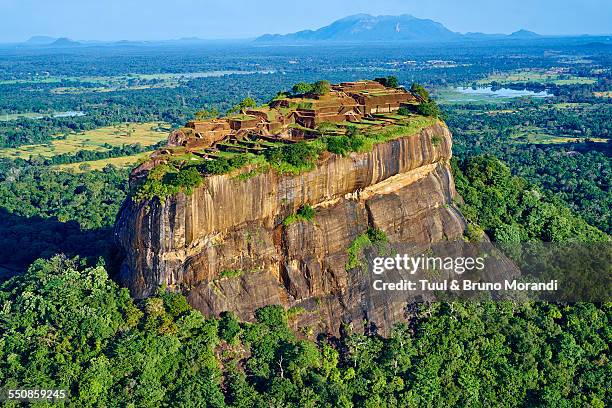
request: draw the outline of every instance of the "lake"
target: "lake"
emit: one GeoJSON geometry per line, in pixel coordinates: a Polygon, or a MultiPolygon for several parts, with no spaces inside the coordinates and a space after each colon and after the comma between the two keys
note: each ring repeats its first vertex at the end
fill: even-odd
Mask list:
{"type": "Polygon", "coordinates": [[[71,117],[85,116],[87,114],[82,111],[65,111],[61,112],[54,112],[46,114],[32,112],[13,114],[6,114],[0,115],[0,121],[4,121],[15,120],[21,117],[31,119],[41,119],[45,117],[52,117],[56,118],[71,117]]]}
{"type": "Polygon", "coordinates": [[[525,90],[519,90],[507,88],[501,88],[494,90],[490,87],[478,87],[474,88],[470,87],[455,87],[455,91],[463,94],[472,95],[479,97],[485,96],[497,98],[514,98],[527,96],[540,98],[554,96],[546,91],[537,92],[524,89],[525,90]]]}

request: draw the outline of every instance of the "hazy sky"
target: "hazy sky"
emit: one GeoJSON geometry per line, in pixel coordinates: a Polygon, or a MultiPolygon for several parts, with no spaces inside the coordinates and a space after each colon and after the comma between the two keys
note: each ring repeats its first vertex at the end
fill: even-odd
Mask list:
{"type": "Polygon", "coordinates": [[[428,18],[441,22],[451,30],[460,32],[477,31],[488,33],[508,33],[523,28],[543,34],[612,34],[612,0],[297,0],[63,0],[0,0],[0,42],[21,41],[37,34],[77,39],[116,40],[124,39],[141,40],[170,39],[184,37],[217,38],[246,38],[268,33],[285,33],[324,26],[339,18],[356,13],[383,14],[411,14],[420,18],[428,18]]]}

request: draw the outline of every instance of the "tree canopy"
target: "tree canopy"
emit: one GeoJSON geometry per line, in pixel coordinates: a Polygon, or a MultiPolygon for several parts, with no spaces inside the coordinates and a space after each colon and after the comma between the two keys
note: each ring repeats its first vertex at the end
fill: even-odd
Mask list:
{"type": "Polygon", "coordinates": [[[410,92],[420,97],[425,101],[429,101],[430,100],[430,96],[428,91],[420,84],[415,82],[411,85],[410,92]]]}
{"type": "Polygon", "coordinates": [[[439,406],[500,407],[539,406],[602,407],[610,405],[609,329],[612,308],[590,304],[560,305],[541,303],[514,304],[507,302],[421,304],[411,309],[409,322],[397,325],[388,338],[348,331],[339,339],[321,337],[315,342],[298,337],[288,326],[294,314],[278,306],[267,306],[256,311],[253,323],[240,322],[231,312],[209,320],[190,307],[183,296],[161,291],[156,296],[137,302],[108,278],[104,265],[82,268],[78,261],[57,257],[48,261],[38,260],[24,273],[0,285],[0,383],[7,387],[37,386],[69,390],[68,406],[126,406],[155,407],[167,405],[191,407],[384,407],[439,406]]]}
{"type": "Polygon", "coordinates": [[[330,92],[331,86],[330,82],[325,80],[321,80],[319,81],[318,81],[313,84],[311,92],[313,95],[320,96],[324,95],[330,92]]]}
{"type": "Polygon", "coordinates": [[[563,242],[572,240],[590,242],[606,242],[610,239],[607,234],[588,224],[555,196],[543,192],[520,177],[512,175],[507,165],[492,156],[477,156],[460,161],[454,160],[453,165],[456,186],[465,203],[460,207],[463,214],[499,242],[525,242],[531,240],[550,242],[563,242]]]}
{"type": "Polygon", "coordinates": [[[375,78],[375,81],[380,83],[385,86],[395,88],[399,87],[399,82],[397,77],[395,76],[388,76],[386,77],[381,77],[375,78]]]}

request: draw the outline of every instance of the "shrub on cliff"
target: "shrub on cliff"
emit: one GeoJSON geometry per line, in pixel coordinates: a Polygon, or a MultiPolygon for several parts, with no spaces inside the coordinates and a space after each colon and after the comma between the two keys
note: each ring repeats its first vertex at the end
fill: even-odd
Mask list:
{"type": "Polygon", "coordinates": [[[331,89],[331,83],[325,80],[321,80],[313,83],[300,82],[293,85],[292,90],[293,95],[299,96],[306,95],[317,96],[321,96],[329,93],[331,89]]]}
{"type": "Polygon", "coordinates": [[[423,116],[434,117],[438,118],[442,116],[442,112],[436,102],[432,100],[428,100],[430,101],[423,102],[417,105],[417,112],[423,116]]]}
{"type": "Polygon", "coordinates": [[[235,113],[240,112],[245,109],[257,107],[257,103],[252,97],[248,97],[243,99],[240,103],[228,110],[228,113],[235,113]]]}
{"type": "Polygon", "coordinates": [[[217,159],[211,160],[205,163],[203,167],[205,172],[208,174],[222,174],[226,173],[231,170],[231,165],[228,159],[223,157],[217,159]]]}
{"type": "Polygon", "coordinates": [[[352,150],[351,145],[351,139],[346,136],[337,136],[335,137],[329,137],[325,139],[327,150],[332,153],[341,155],[345,155],[352,150]]]}
{"type": "Polygon", "coordinates": [[[168,182],[168,175],[176,172],[176,169],[172,166],[165,164],[159,165],[149,171],[145,181],[140,185],[136,189],[132,196],[133,200],[137,202],[157,197],[163,199],[170,195],[177,194],[180,190],[177,186],[173,185],[168,182]]]}
{"type": "Polygon", "coordinates": [[[302,141],[297,143],[286,145],[273,149],[269,149],[265,151],[265,156],[268,162],[278,170],[282,172],[291,172],[293,173],[311,169],[313,168],[320,152],[313,144],[302,141]]]}
{"type": "Polygon", "coordinates": [[[169,164],[164,164],[155,167],[149,172],[145,181],[139,186],[136,189],[132,196],[136,202],[157,197],[162,200],[169,196],[183,192],[187,194],[191,194],[193,189],[203,183],[203,178],[198,169],[194,166],[190,166],[179,169],[169,164]]]}
{"type": "Polygon", "coordinates": [[[430,99],[429,92],[421,85],[420,84],[415,82],[411,85],[410,92],[416,96],[419,97],[425,101],[431,100],[430,99]]]}
{"type": "Polygon", "coordinates": [[[349,125],[346,129],[345,136],[331,136],[324,139],[325,144],[328,151],[335,154],[343,155],[343,156],[350,152],[362,152],[370,150],[372,146],[372,142],[368,140],[367,136],[361,134],[358,128],[353,125],[349,125]]]}
{"type": "Polygon", "coordinates": [[[225,174],[242,167],[249,163],[253,159],[246,154],[239,154],[229,158],[221,157],[213,160],[207,161],[203,165],[197,166],[187,166],[179,168],[169,164],[158,165],[150,171],[144,183],[137,187],[133,194],[133,198],[136,202],[155,197],[163,198],[183,192],[186,194],[191,194],[194,188],[203,184],[204,178],[201,173],[212,174],[225,174]]]}
{"type": "Polygon", "coordinates": [[[305,205],[299,208],[297,212],[286,217],[283,222],[283,225],[288,226],[295,222],[302,221],[312,221],[316,214],[316,210],[309,205],[305,204],[305,205]]]}
{"type": "Polygon", "coordinates": [[[413,83],[410,89],[411,93],[421,99],[420,103],[417,105],[416,109],[418,113],[424,116],[439,118],[443,117],[443,114],[436,102],[430,98],[429,92],[421,85],[417,83],[413,83]]]}
{"type": "Polygon", "coordinates": [[[176,186],[183,189],[186,194],[191,194],[192,189],[202,184],[203,179],[200,173],[196,167],[191,166],[180,170],[174,174],[173,180],[171,180],[171,183],[176,186]]]}
{"type": "Polygon", "coordinates": [[[380,249],[388,240],[386,234],[381,229],[369,228],[367,231],[356,237],[347,250],[348,260],[345,266],[346,271],[355,268],[362,266],[361,258],[365,247],[372,245],[376,246],[380,249]]]}
{"type": "Polygon", "coordinates": [[[338,130],[338,125],[332,122],[323,122],[318,125],[317,125],[316,129],[319,133],[321,136],[330,135],[336,133],[338,130]]]}
{"type": "Polygon", "coordinates": [[[236,169],[240,168],[245,165],[249,162],[249,157],[245,154],[239,154],[229,158],[223,157],[208,161],[204,165],[204,171],[208,174],[224,174],[236,169]]]}
{"type": "Polygon", "coordinates": [[[408,116],[412,114],[412,113],[409,108],[405,107],[406,106],[401,106],[398,110],[397,112],[399,115],[408,116]]]}
{"type": "Polygon", "coordinates": [[[214,107],[210,109],[205,109],[205,108],[198,111],[194,114],[195,119],[198,120],[205,120],[219,117],[220,114],[218,110],[214,107]]]}

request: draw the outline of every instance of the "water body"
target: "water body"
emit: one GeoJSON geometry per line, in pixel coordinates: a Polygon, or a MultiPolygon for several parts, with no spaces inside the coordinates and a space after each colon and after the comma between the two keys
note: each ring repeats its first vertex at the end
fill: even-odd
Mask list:
{"type": "MultiPolygon", "coordinates": [[[[59,118],[64,117],[74,117],[85,116],[86,114],[85,112],[81,111],[66,111],[64,112],[57,112],[50,115],[53,117],[59,118]]],[[[39,117],[42,118],[42,116],[39,117]]]]}
{"type": "Polygon", "coordinates": [[[277,71],[271,70],[248,71],[226,70],[224,71],[212,71],[200,73],[194,73],[193,76],[198,77],[219,77],[229,75],[240,75],[263,74],[272,74],[277,71]]]}
{"type": "Polygon", "coordinates": [[[0,115],[0,121],[4,121],[15,120],[21,117],[31,119],[41,119],[45,117],[61,118],[68,117],[75,117],[84,116],[87,114],[82,111],[64,111],[62,112],[54,112],[47,114],[33,113],[33,112],[17,114],[10,114],[0,115]]]}
{"type": "Polygon", "coordinates": [[[230,75],[241,75],[264,74],[273,74],[277,72],[273,70],[253,70],[249,71],[229,70],[219,70],[215,71],[190,72],[180,73],[170,73],[148,74],[135,74],[127,75],[128,78],[133,77],[141,79],[174,79],[197,78],[220,77],[230,75]]]}
{"type": "Polygon", "coordinates": [[[539,98],[554,96],[546,91],[537,92],[528,90],[518,90],[507,88],[501,88],[494,90],[490,87],[479,87],[475,88],[469,87],[455,87],[454,90],[460,93],[480,97],[503,98],[514,98],[527,96],[539,98]]]}

